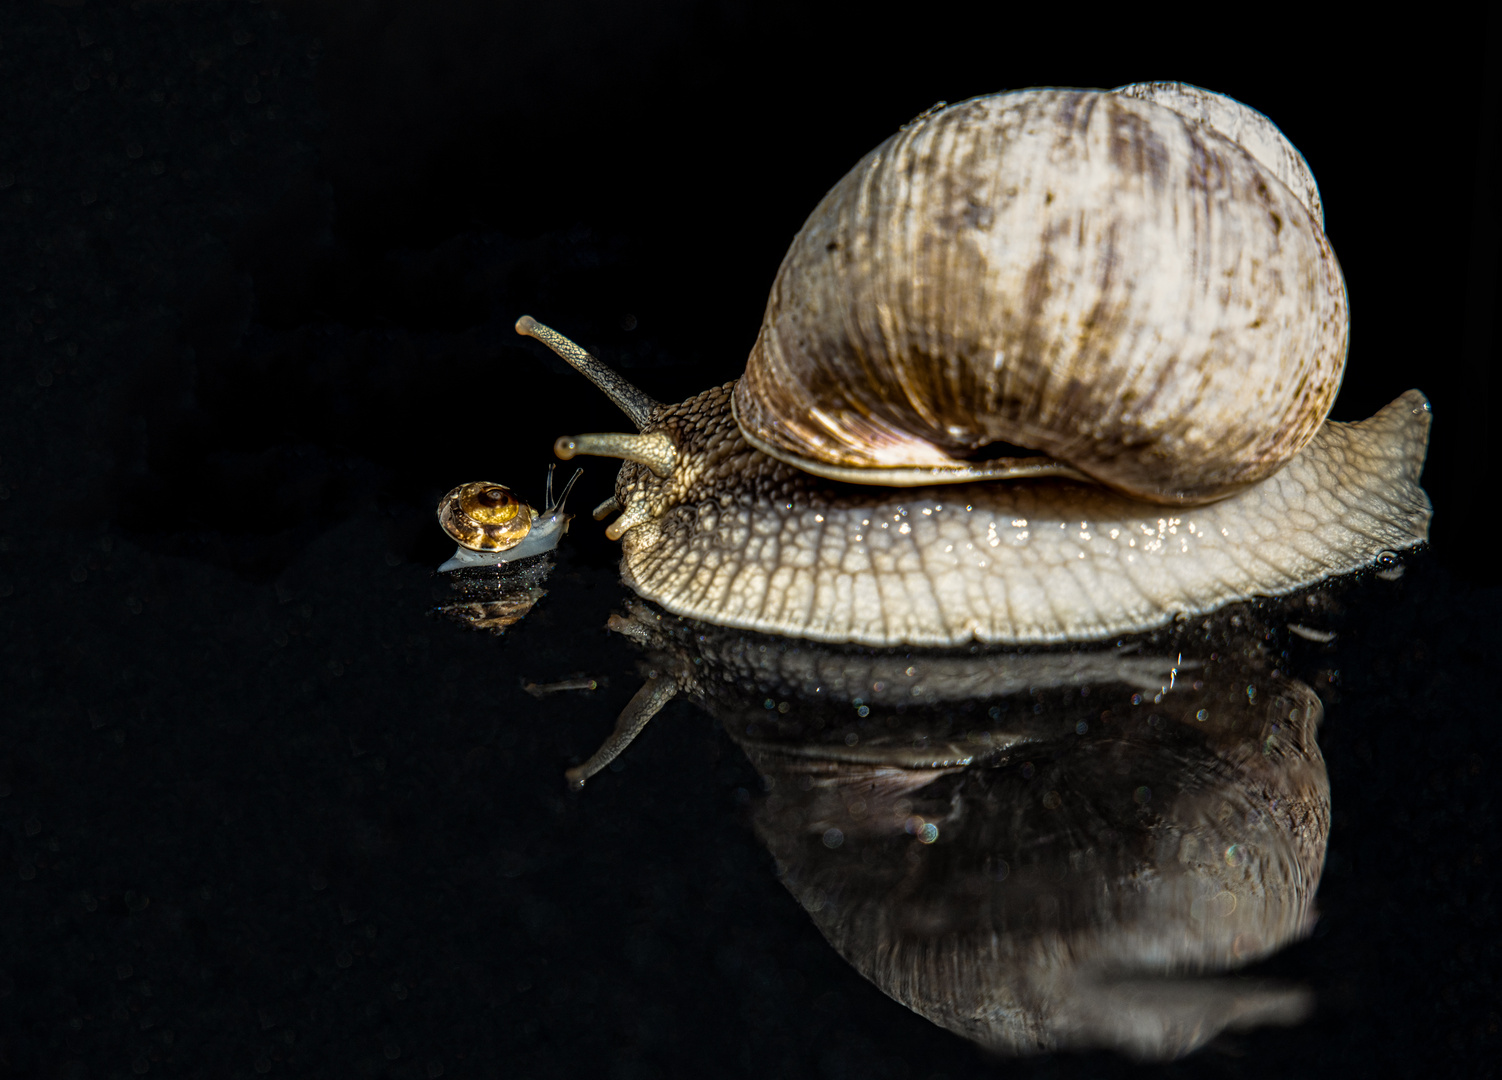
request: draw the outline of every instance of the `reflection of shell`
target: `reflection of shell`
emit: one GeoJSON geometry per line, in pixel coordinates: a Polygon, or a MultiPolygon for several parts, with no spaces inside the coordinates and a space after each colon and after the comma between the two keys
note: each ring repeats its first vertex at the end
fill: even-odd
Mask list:
{"type": "Polygon", "coordinates": [[[1031,90],[977,98],[915,121],[859,162],[816,207],[783,261],[734,404],[742,430],[755,446],[808,470],[859,468],[865,482],[882,483],[882,468],[951,468],[998,441],[1040,452],[1126,493],[1163,502],[1200,502],[1230,493],[1276,472],[1314,437],[1339,387],[1346,352],[1347,310],[1343,279],[1318,217],[1317,193],[1301,158],[1265,118],[1227,98],[1190,88],[1150,84],[1127,92],[1031,90]],[[1228,126],[1255,144],[1244,147],[1223,131],[1228,126]]]}
{"type": "Polygon", "coordinates": [[[1170,691],[1161,703],[1132,705],[1128,687],[1093,686],[1088,701],[1075,692],[1035,714],[1027,694],[994,727],[990,767],[911,768],[810,758],[804,745],[743,744],[771,789],[755,820],[789,887],[836,949],[886,993],[931,1021],[1008,1054],[1102,1046],[1149,1058],[1179,1057],[1228,1027],[1295,1022],[1308,1013],[1309,994],[1297,987],[1212,977],[1263,957],[1309,932],[1329,824],[1328,783],[1314,733],[1322,709],[1307,686],[1220,665],[1198,672],[1208,689],[1170,691]],[[1253,706],[1242,691],[1250,678],[1260,691],[1253,706]]]}
{"type": "Polygon", "coordinates": [[[461,546],[472,551],[487,552],[505,551],[518,545],[529,533],[535,513],[505,486],[488,482],[473,482],[454,488],[440,501],[437,518],[445,532],[461,546]]]}
{"type": "Polygon", "coordinates": [[[442,576],[459,598],[443,600],[434,611],[476,630],[484,630],[499,635],[528,614],[534,605],[546,595],[544,584],[555,564],[552,555],[544,554],[529,559],[489,566],[468,568],[442,576]]]}

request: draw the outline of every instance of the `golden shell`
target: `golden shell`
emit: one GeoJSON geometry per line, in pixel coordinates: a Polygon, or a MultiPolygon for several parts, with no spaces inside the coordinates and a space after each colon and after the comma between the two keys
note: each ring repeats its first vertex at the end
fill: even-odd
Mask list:
{"type": "MultiPolygon", "coordinates": [[[[1109,91],[1029,90],[978,98],[918,119],[868,155],[829,192],[796,236],[774,282],[760,333],[734,397],[737,421],[752,445],[813,473],[873,483],[914,484],[976,479],[974,457],[1031,450],[1132,496],[1170,503],[1213,500],[1273,474],[1314,438],[1339,388],[1347,346],[1348,312],[1343,278],[1319,219],[1318,195],[1302,159],[1265,118],[1230,99],[1176,83],[1109,91]],[[1228,127],[1249,132],[1250,149],[1221,131],[1228,127]]],[[[1037,459],[1020,458],[1019,472],[1039,472],[1037,459]]]]}
{"type": "Polygon", "coordinates": [[[445,533],[462,547],[477,552],[505,551],[518,545],[529,534],[535,514],[530,507],[515,497],[511,490],[503,485],[486,482],[473,482],[454,488],[441,500],[438,510],[438,520],[445,533]]]}

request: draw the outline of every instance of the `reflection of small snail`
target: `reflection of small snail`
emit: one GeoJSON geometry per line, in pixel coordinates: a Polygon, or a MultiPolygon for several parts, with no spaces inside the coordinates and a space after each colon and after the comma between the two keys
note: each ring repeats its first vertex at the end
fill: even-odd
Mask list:
{"type": "Polygon", "coordinates": [[[601,386],[635,423],[640,433],[564,437],[557,453],[623,457],[607,535],[622,540],[626,583],[674,613],[728,626],[833,642],[924,645],[1102,640],[1252,596],[1284,594],[1425,541],[1430,507],[1418,483],[1430,424],[1427,401],[1410,391],[1364,424],[1324,423],[1342,376],[1348,335],[1345,285],[1324,230],[1317,190],[1302,158],[1266,118],[1228,98],[1178,84],[1143,84],[1116,92],[1031,90],[980,98],[922,116],[868,155],[821,202],[784,257],[744,377],[673,406],[652,401],[565,338],[525,316],[516,329],[544,342],[601,386]]]}
{"type": "Polygon", "coordinates": [[[540,513],[521,501],[504,485],[487,482],[473,482],[454,488],[439,502],[438,519],[442,528],[459,546],[453,557],[438,568],[440,572],[512,562],[552,551],[566,532],[570,518],[563,510],[564,502],[582,470],[576,472],[555,501],[552,489],[552,473],[549,469],[544,512],[540,513]]]}

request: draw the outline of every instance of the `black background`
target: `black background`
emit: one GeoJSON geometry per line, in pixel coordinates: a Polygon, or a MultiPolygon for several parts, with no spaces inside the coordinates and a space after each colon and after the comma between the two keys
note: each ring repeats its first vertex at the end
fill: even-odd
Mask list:
{"type": "MultiPolygon", "coordinates": [[[[1335,418],[1361,419],[1412,385],[1431,395],[1436,421],[1425,483],[1436,505],[1432,550],[1395,590],[1361,606],[1319,668],[1336,813],[1316,935],[1262,968],[1313,985],[1322,1009],[1305,1027],[1232,1037],[1165,1071],[1178,1075],[1308,1075],[1342,1066],[1481,1074],[1499,1048],[1495,671],[1498,559],[1486,509],[1493,501],[1497,17],[1412,8],[1401,20],[1341,20],[1304,9],[1011,10],[1003,6],[393,2],[352,4],[6,4],[0,29],[0,316],[0,1071],[19,1076],[243,1075],[932,1077],[1125,1074],[1140,1068],[1106,1054],[1000,1064],[888,1001],[834,955],[777,881],[737,795],[756,775],[700,712],[671,705],[615,771],[568,796],[560,770],[595,746],[636,684],[631,653],[602,629],[616,601],[613,548],[587,516],[575,523],[546,601],[503,641],[430,620],[434,567],[451,549],[431,520],[438,495],[466,479],[505,481],[537,500],[556,435],[624,426],[600,394],[510,327],[528,312],[589,346],[658,398],[674,401],[739,373],[785,245],[825,190],[866,151],[928,105],[1008,88],[1179,79],[1228,93],[1273,117],[1311,162],[1351,293],[1353,347],[1335,418]],[[519,685],[582,671],[611,680],[595,694],[534,700],[519,685]]],[[[575,510],[604,498],[614,470],[588,462],[575,510]]]]}

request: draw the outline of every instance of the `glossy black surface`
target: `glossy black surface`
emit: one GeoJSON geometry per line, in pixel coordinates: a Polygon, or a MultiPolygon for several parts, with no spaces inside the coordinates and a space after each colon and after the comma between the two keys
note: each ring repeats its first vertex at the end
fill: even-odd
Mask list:
{"type": "Polygon", "coordinates": [[[844,10],[812,15],[799,6],[392,4],[9,4],[0,15],[0,284],[0,763],[0,1071],[20,1076],[714,1076],[1301,1075],[1358,1067],[1482,1075],[1499,1048],[1495,672],[1498,565],[1487,528],[1496,466],[1489,380],[1494,329],[1496,28],[1420,13],[1376,26],[1235,11],[1184,32],[1168,12],[1097,22],[1082,14],[844,10]],[[1352,593],[1334,639],[1293,672],[1319,691],[1334,816],[1314,936],[1253,969],[1313,988],[1319,1009],[1305,1025],[1225,1037],[1177,1065],[1140,1067],[1108,1053],[1070,1054],[1003,1065],[881,995],[834,952],[781,884],[750,823],[758,775],[735,745],[690,703],[673,702],[613,770],[571,796],[561,770],[594,749],[637,686],[636,653],[603,627],[618,604],[613,549],[586,511],[609,493],[610,467],[587,467],[547,597],[501,641],[427,616],[442,590],[430,571],[452,551],[432,520],[437,497],[467,479],[504,481],[537,504],[556,435],[623,425],[602,397],[510,326],[528,312],[593,348],[657,398],[678,399],[738,373],[784,247],[825,189],[866,151],[932,102],[1027,85],[1113,85],[1177,77],[1229,93],[1273,116],[1311,161],[1352,296],[1353,356],[1335,417],[1361,418],[1412,385],[1433,398],[1434,549],[1392,587],[1352,593]],[[521,686],[582,673],[609,679],[599,691],[531,697],[521,686]]]}

